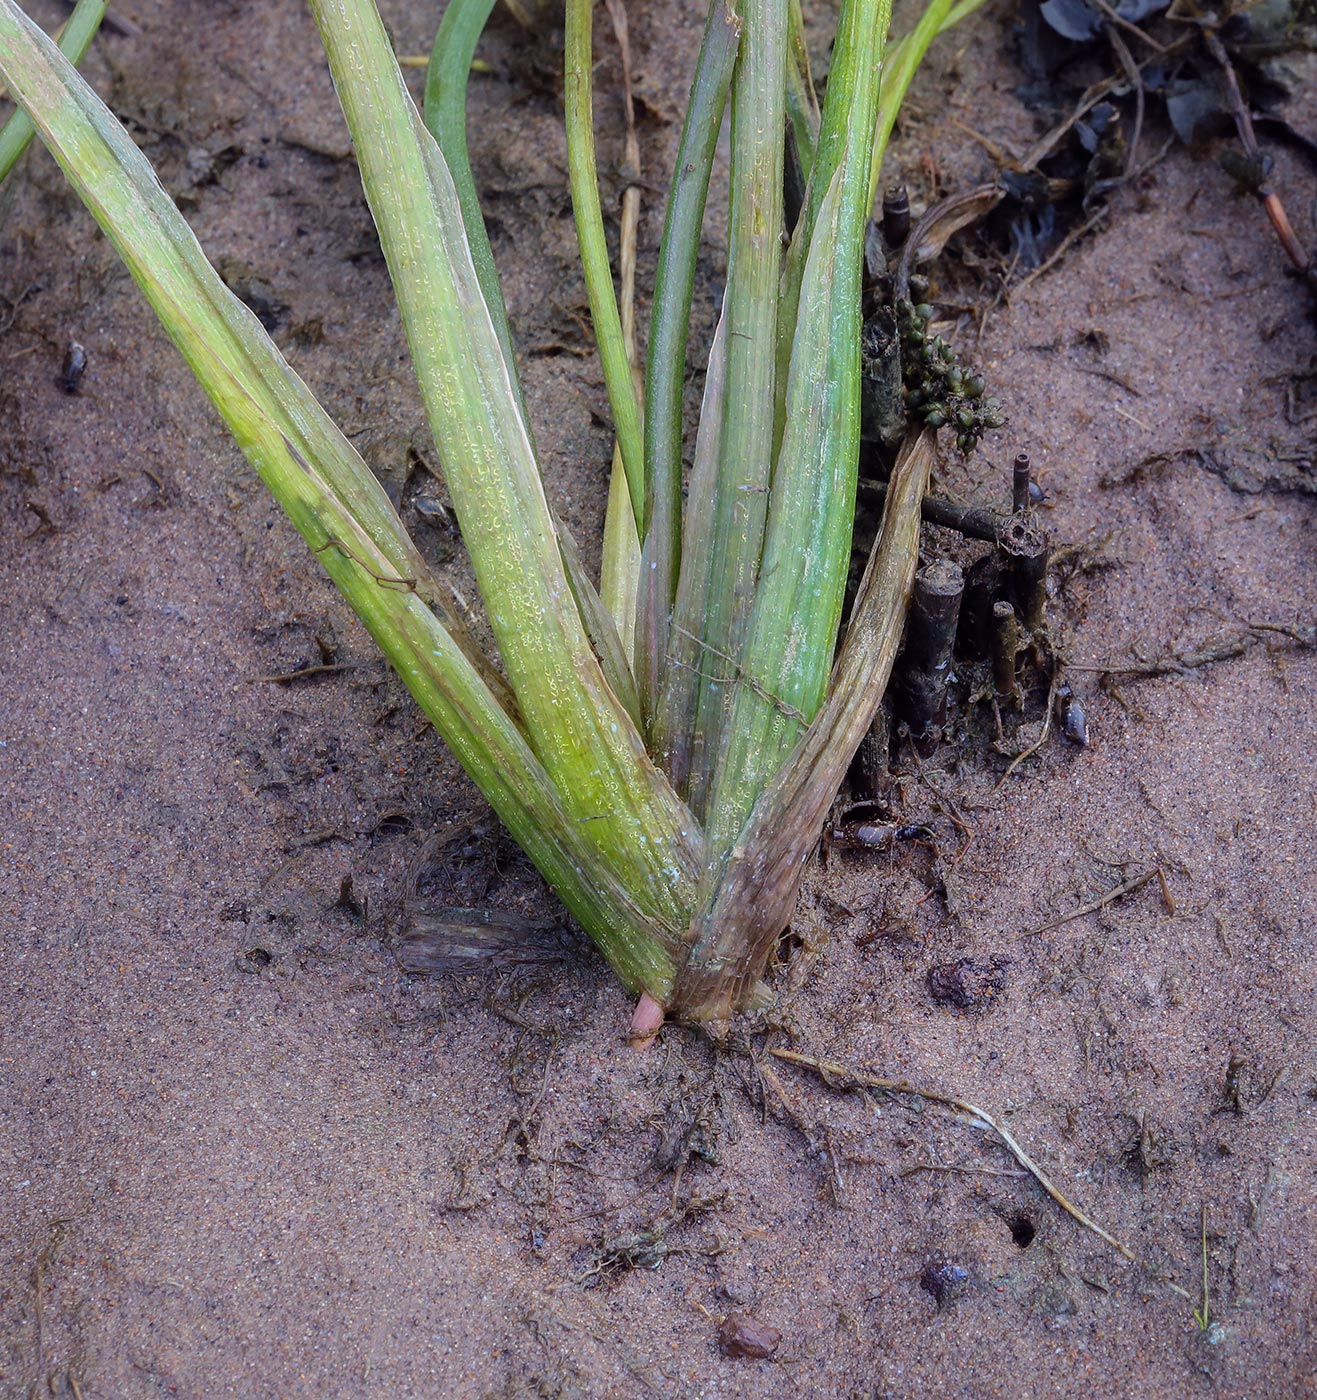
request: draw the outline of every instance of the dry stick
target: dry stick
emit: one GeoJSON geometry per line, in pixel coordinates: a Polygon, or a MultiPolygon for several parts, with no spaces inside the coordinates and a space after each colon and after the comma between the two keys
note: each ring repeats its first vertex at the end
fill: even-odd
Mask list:
{"type": "MultiPolygon", "coordinates": [[[[779,1059],[814,1071],[829,1085],[836,1088],[861,1087],[908,1095],[947,1107],[996,1133],[1012,1156],[1065,1212],[1131,1261],[1152,1272],[1151,1268],[1120,1240],[1098,1224],[1065,1196],[1043,1169],[1034,1161],[1008,1130],[991,1114],[966,1100],[936,1091],[918,1088],[903,1080],[888,1079],[836,1062],[821,1059],[795,1051],[773,1048],[768,1052],[779,1059]]],[[[1188,1292],[1169,1282],[1169,1287],[1180,1296],[1188,1298],[1188,1292]]]]}
{"type": "MultiPolygon", "coordinates": [[[[926,522],[955,530],[967,537],[994,544],[1009,517],[986,507],[962,504],[937,497],[925,496],[921,504],[921,517],[926,522]]],[[[885,499],[888,483],[862,479],[859,483],[859,489],[885,499]]]]}
{"type": "MultiPolygon", "coordinates": [[[[1204,41],[1211,55],[1221,68],[1226,82],[1228,102],[1246,156],[1251,163],[1260,161],[1260,152],[1251,117],[1242,97],[1234,67],[1217,33],[1204,25],[1202,32],[1204,41]]],[[[1311,261],[1297,239],[1280,198],[1259,179],[1254,193],[1263,206],[1290,261],[1312,290],[1317,293],[1317,281],[1311,261]]]]}
{"type": "Polygon", "coordinates": [[[1157,54],[1163,56],[1168,53],[1168,49],[1136,24],[1121,15],[1105,0],[1093,0],[1098,9],[1111,23],[1138,38],[1157,54]]]}
{"type": "Polygon", "coordinates": [[[1125,882],[1102,896],[1048,922],[1021,932],[1019,937],[1033,937],[1053,930],[1096,911],[1125,896],[1136,892],[1156,878],[1164,880],[1164,873],[1160,867],[1156,867],[1125,882]]]}

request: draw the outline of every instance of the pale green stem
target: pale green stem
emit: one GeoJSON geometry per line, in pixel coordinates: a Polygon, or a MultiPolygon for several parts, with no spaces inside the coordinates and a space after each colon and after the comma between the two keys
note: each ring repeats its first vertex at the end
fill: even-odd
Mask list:
{"type": "Polygon", "coordinates": [[[791,124],[801,165],[807,178],[812,166],[820,128],[821,116],[810,70],[800,0],[789,0],[789,42],[786,97],[788,118],[791,124]]]}
{"type": "Polygon", "coordinates": [[[617,871],[602,856],[588,826],[569,813],[544,767],[482,673],[423,597],[425,569],[377,481],[282,358],[254,317],[223,285],[137,147],[77,74],[11,0],[0,0],[0,73],[130,271],[258,472],[366,623],[464,768],[481,787],[506,825],[601,946],[627,986],[667,999],[686,916],[658,920],[640,906],[617,871]]]}
{"type": "Polygon", "coordinates": [[[931,0],[915,28],[889,47],[884,58],[882,87],[874,143],[874,153],[870,183],[870,205],[874,203],[881,182],[883,158],[898,114],[914,75],[935,38],[946,32],[981,7],[985,0],[962,0],[953,6],[952,0],[931,0]]]}
{"type": "MultiPolygon", "coordinates": [[[[107,7],[107,0],[80,0],[63,28],[58,41],[59,50],[75,66],[81,62],[100,27],[107,7]]],[[[0,183],[4,180],[27,148],[35,133],[34,125],[23,111],[15,111],[0,129],[0,183]]]]}
{"type": "Polygon", "coordinates": [[[592,110],[592,0],[566,0],[565,93],[569,176],[581,259],[600,357],[635,517],[641,531],[645,530],[645,472],[641,409],[623,334],[609,259],[598,190],[592,110]]]}
{"type": "Polygon", "coordinates": [[[714,156],[742,27],[727,0],[711,1],[670,189],[655,281],[646,368],[645,429],[647,520],[640,571],[636,657],[637,682],[645,712],[652,718],[668,680],[669,630],[681,563],[683,399],[689,321],[700,239],[714,156]]]}
{"type": "Polygon", "coordinates": [[[731,122],[731,197],[726,297],[726,383],[715,508],[710,522],[697,522],[697,527],[713,529],[709,582],[702,616],[677,613],[676,624],[700,638],[699,685],[692,735],[688,800],[696,814],[703,814],[740,661],[762,554],[772,473],[775,352],[783,214],[784,97],[787,41],[787,0],[747,0],[740,49],[732,85],[731,122]]]}
{"type": "Polygon", "coordinates": [[[364,184],[393,282],[428,414],[463,535],[530,741],[571,815],[634,893],[638,905],[667,921],[687,913],[700,862],[701,832],[647,755],[634,722],[606,680],[574,605],[531,444],[470,256],[455,189],[441,153],[417,115],[372,0],[311,0],[355,147],[364,184]]]}
{"type": "Polygon", "coordinates": [[[425,123],[440,146],[457,192],[473,262],[484,299],[505,354],[511,376],[520,391],[506,309],[470,163],[467,139],[466,99],[469,76],[475,48],[498,0],[450,0],[438,29],[427,69],[423,108],[425,123]]]}
{"type": "Polygon", "coordinates": [[[850,552],[859,446],[859,350],[862,253],[869,208],[869,170],[882,48],[890,15],[890,0],[848,0],[840,17],[822,134],[815,160],[815,174],[834,171],[813,225],[785,398],[785,430],[774,474],[771,508],[750,633],[723,746],[706,826],[712,850],[729,848],[761,792],[822,704],[842,609],[850,552]]]}
{"type": "Polygon", "coordinates": [[[692,927],[693,940],[679,976],[672,1004],[691,1020],[721,1020],[750,1003],[779,934],[790,918],[804,870],[826,813],[883,696],[900,642],[918,555],[921,504],[933,458],[933,434],[927,431],[907,442],[892,472],[882,523],[829,686],[828,698],[803,738],[761,796],[733,848],[723,873],[692,927]]]}

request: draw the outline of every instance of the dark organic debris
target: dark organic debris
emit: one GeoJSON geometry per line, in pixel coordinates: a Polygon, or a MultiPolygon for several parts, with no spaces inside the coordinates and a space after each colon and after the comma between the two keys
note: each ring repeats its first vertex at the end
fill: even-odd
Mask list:
{"type": "Polygon", "coordinates": [[[767,1359],[774,1354],[780,1344],[783,1333],[779,1329],[766,1324],[743,1312],[731,1312],[722,1322],[719,1333],[719,1344],[722,1354],[729,1358],[767,1359]]]}
{"type": "Polygon", "coordinates": [[[277,954],[270,948],[258,944],[239,951],[235,957],[235,965],[238,971],[247,974],[259,974],[273,963],[277,954]]]}
{"type": "Polygon", "coordinates": [[[565,961],[571,949],[557,920],[534,920],[494,910],[451,908],[409,911],[394,950],[400,968],[404,973],[434,976],[504,967],[565,961]]]}
{"type": "Polygon", "coordinates": [[[1008,960],[993,958],[990,962],[981,964],[969,958],[962,958],[955,961],[936,965],[927,973],[927,984],[931,997],[939,1004],[959,1009],[980,1010],[990,1006],[1005,989],[1008,960]]]}
{"type": "Polygon", "coordinates": [[[657,1270],[669,1256],[677,1254],[701,1254],[711,1258],[722,1252],[721,1244],[691,1245],[673,1242],[670,1236],[689,1222],[727,1205],[726,1193],[710,1197],[691,1199],[666,1211],[644,1226],[605,1237],[598,1246],[590,1266],[576,1281],[591,1287],[604,1279],[632,1269],[657,1270]]]}

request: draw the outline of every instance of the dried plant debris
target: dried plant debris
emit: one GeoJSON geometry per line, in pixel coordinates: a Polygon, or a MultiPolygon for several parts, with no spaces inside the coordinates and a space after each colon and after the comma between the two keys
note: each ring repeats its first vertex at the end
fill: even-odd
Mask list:
{"type": "Polygon", "coordinates": [[[449,908],[426,911],[409,911],[395,946],[395,955],[402,972],[432,976],[564,961],[575,952],[574,944],[559,920],[535,920],[492,909],[449,908]]]}
{"type": "MultiPolygon", "coordinates": [[[[1201,153],[1224,137],[1236,140],[1218,152],[1219,162],[1241,195],[1253,196],[1263,208],[1295,273],[1317,296],[1317,269],[1294,233],[1280,196],[1269,184],[1275,163],[1258,136],[1285,142],[1314,160],[1317,152],[1284,118],[1284,107],[1303,82],[1284,61],[1287,54],[1312,45],[1312,7],[1283,0],[1273,5],[1228,4],[1223,10],[1203,12],[1158,0],[1027,0],[1021,19],[1021,59],[1033,80],[1019,91],[1028,104],[1053,115],[1075,100],[1066,77],[1077,57],[1103,57],[1115,67],[1111,78],[1086,90],[1070,123],[1076,140],[1058,146],[1029,173],[1046,174],[1054,184],[1049,192],[1016,188],[1017,172],[1002,172],[1017,208],[1005,205],[996,218],[1009,220],[1021,261],[1035,254],[1018,236],[1029,210],[1049,211],[1059,204],[1057,182],[1076,180],[1075,158],[1085,149],[1090,158],[1080,177],[1086,214],[1096,194],[1138,169],[1140,141],[1150,105],[1160,106],[1179,140],[1201,153]]],[[[1038,220],[1041,233],[1053,233],[1058,220],[1045,211],[1038,220]]]]}
{"type": "Polygon", "coordinates": [[[993,1005],[1005,989],[1007,971],[1011,964],[1009,959],[994,957],[984,964],[967,957],[933,966],[927,973],[927,984],[930,995],[935,1003],[957,1010],[982,1011],[993,1005]]]}
{"type": "Polygon", "coordinates": [[[604,1236],[596,1247],[590,1265],[576,1281],[591,1286],[620,1273],[635,1269],[658,1269],[671,1255],[686,1253],[712,1257],[722,1252],[721,1243],[695,1244],[678,1242],[673,1237],[682,1227],[706,1214],[727,1207],[726,1194],[706,1198],[694,1197],[679,1205],[675,1205],[641,1227],[604,1236]]]}

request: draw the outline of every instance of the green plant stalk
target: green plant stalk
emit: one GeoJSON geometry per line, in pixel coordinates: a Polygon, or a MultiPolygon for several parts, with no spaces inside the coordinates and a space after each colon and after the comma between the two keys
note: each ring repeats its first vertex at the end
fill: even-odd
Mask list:
{"type": "Polygon", "coordinates": [[[358,156],[362,179],[392,278],[423,397],[469,555],[532,747],[552,778],[571,817],[581,824],[645,910],[666,921],[687,917],[703,844],[699,828],[649,758],[635,725],[607,682],[574,606],[534,454],[470,258],[456,195],[441,153],[416,113],[372,0],[310,0],[358,156]]]}
{"type": "Polygon", "coordinates": [[[674,623],[700,640],[687,802],[702,821],[732,696],[730,681],[738,672],[762,553],[772,475],[775,354],[783,213],[783,170],[787,28],[787,0],[746,0],[741,44],[731,88],[731,189],[727,285],[724,298],[726,375],[715,505],[709,522],[695,521],[695,527],[713,530],[703,611],[695,616],[677,611],[674,623]]]}
{"type": "MultiPolygon", "coordinates": [[[[777,388],[774,417],[774,445],[779,450],[786,424],[786,389],[800,303],[801,285],[822,203],[845,151],[850,147],[851,95],[867,93],[874,75],[873,64],[866,59],[864,69],[859,68],[860,38],[847,25],[847,16],[856,13],[851,5],[843,5],[813,161],[809,166],[805,199],[797,227],[792,233],[782,284],[777,347],[777,388]]],[[[865,6],[878,30],[880,57],[890,24],[892,0],[883,0],[883,4],[865,6]]],[[[885,92],[887,73],[885,62],[880,71],[885,92]]],[[[863,44],[864,53],[871,52],[872,45],[863,44]]]]}
{"type": "MultiPolygon", "coordinates": [[[[63,28],[58,41],[59,49],[75,67],[81,62],[99,29],[107,7],[107,0],[80,0],[63,28]]],[[[35,128],[26,114],[20,110],[13,113],[0,129],[0,183],[2,183],[26,150],[35,133],[35,128]]]]}
{"type": "Polygon", "coordinates": [[[469,77],[475,49],[498,0],[450,0],[438,29],[427,68],[423,102],[424,121],[441,149],[456,189],[476,275],[519,396],[520,392],[506,307],[471,168],[466,131],[466,102],[469,77]]]}
{"type": "Polygon", "coordinates": [[[828,104],[814,167],[834,170],[814,227],[806,263],[785,399],[786,426],[774,473],[771,508],[750,633],[718,767],[707,828],[713,850],[727,850],[762,790],[823,702],[842,610],[853,526],[859,445],[860,314],[863,243],[870,206],[868,196],[872,130],[877,106],[881,55],[890,11],[888,0],[848,0],[840,15],[828,104]],[[834,126],[841,128],[840,149],[830,135],[834,126]]]}
{"type": "Polygon", "coordinates": [[[693,940],[678,976],[673,1001],[693,1021],[721,1020],[748,1003],[784,926],[789,922],[805,867],[828,809],[882,699],[900,643],[918,556],[921,504],[934,457],[933,434],[929,430],[906,442],[893,469],[881,525],[831,678],[827,700],[799,744],[771,779],[737,838],[724,869],[692,927],[693,940]]]}
{"type": "MultiPolygon", "coordinates": [[[[694,736],[691,722],[706,656],[699,635],[685,623],[705,615],[710,584],[713,532],[707,527],[716,507],[722,431],[726,399],[726,308],[717,323],[709,355],[686,508],[681,572],[670,632],[665,682],[653,718],[651,747],[679,793],[689,789],[694,736]]],[[[713,658],[713,664],[720,664],[724,658],[713,658]]]]}
{"type": "MultiPolygon", "coordinates": [[[[615,623],[621,650],[626,660],[628,675],[634,685],[633,661],[635,650],[641,548],[619,444],[615,442],[607,497],[600,569],[600,598],[615,623]]],[[[643,733],[644,717],[637,689],[636,720],[643,733]]]]}
{"type": "Polygon", "coordinates": [[[647,350],[644,435],[646,463],[647,518],[640,572],[637,624],[636,677],[645,713],[652,718],[667,677],[668,634],[681,559],[682,507],[682,410],[688,331],[700,237],[716,145],[738,48],[741,24],[727,0],[711,0],[670,190],[654,285],[653,306],[647,350]]]}
{"type": "MultiPolygon", "coordinates": [[[[496,0],[452,0],[441,21],[427,69],[424,118],[448,165],[461,209],[476,275],[497,334],[529,434],[531,425],[517,371],[509,322],[471,168],[466,135],[466,97],[472,58],[496,0]]],[[[585,571],[569,532],[551,509],[571,592],[609,684],[637,723],[641,712],[629,661],[630,651],[618,635],[614,620],[585,571]]]]}
{"type": "Polygon", "coordinates": [[[786,107],[803,170],[807,176],[813,164],[821,120],[821,116],[811,74],[800,0],[789,0],[789,44],[787,74],[786,107]]]}
{"type": "Polygon", "coordinates": [[[662,997],[670,989],[685,919],[659,920],[642,910],[580,822],[570,817],[553,783],[476,658],[465,650],[427,601],[425,568],[377,481],[270,342],[253,314],[224,287],[133,141],[12,0],[0,0],[0,73],[116,249],[250,460],[392,661],[448,746],[576,917],[593,933],[626,986],[662,997]]]}
{"type": "Polygon", "coordinates": [[[596,338],[635,517],[643,539],[646,495],[642,414],[623,334],[613,282],[597,185],[592,106],[592,26],[593,0],[567,0],[565,42],[565,97],[569,177],[581,259],[596,338]]]}
{"type": "Polygon", "coordinates": [[[986,0],[962,0],[953,6],[952,0],[930,0],[913,31],[888,47],[883,64],[883,79],[874,142],[874,153],[870,183],[870,206],[876,198],[881,181],[883,160],[897,116],[915,74],[933,41],[979,9],[986,0]]]}
{"type": "Polygon", "coordinates": [[[225,288],[134,142],[48,39],[11,0],[4,0],[1,64],[13,94],[108,237],[202,383],[222,362],[302,455],[317,462],[335,494],[386,555],[395,575],[418,578],[418,588],[501,703],[515,715],[515,699],[468,633],[452,592],[434,578],[405,532],[382,488],[303,382],[291,370],[250,311],[225,288]]]}

